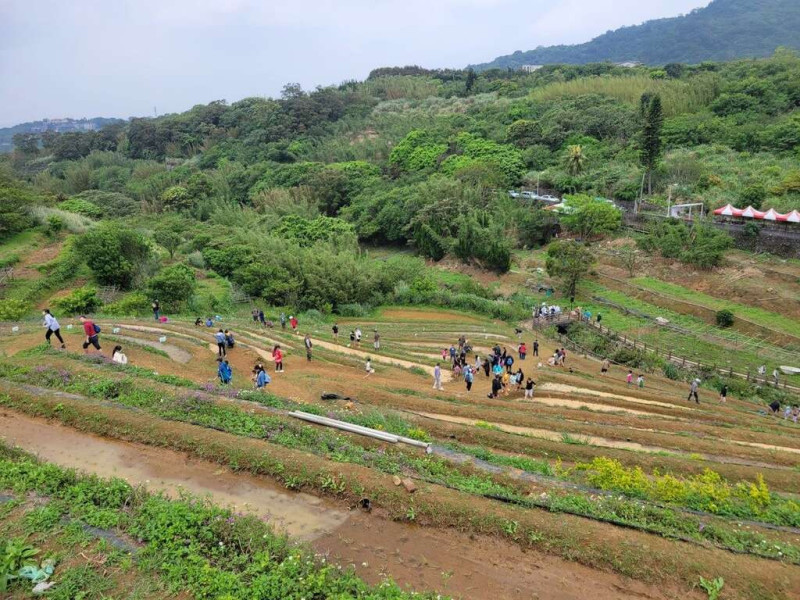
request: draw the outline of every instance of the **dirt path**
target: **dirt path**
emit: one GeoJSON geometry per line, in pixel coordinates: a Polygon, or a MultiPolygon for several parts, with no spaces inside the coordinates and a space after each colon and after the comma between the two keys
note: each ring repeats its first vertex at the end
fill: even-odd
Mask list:
{"type": "MultiPolygon", "coordinates": [[[[530,436],[555,441],[563,441],[563,433],[550,430],[517,426],[500,423],[480,421],[476,419],[433,413],[409,411],[419,416],[448,422],[475,426],[479,422],[505,432],[530,436]]],[[[596,446],[624,449],[646,452],[664,452],[679,453],[675,451],[655,446],[648,446],[638,443],[615,440],[583,434],[571,434],[571,437],[581,442],[596,446]]]]}
{"type": "Polygon", "coordinates": [[[85,434],[61,425],[3,410],[0,414],[0,437],[49,462],[107,477],[120,477],[132,484],[143,484],[150,490],[162,490],[174,497],[182,490],[209,497],[216,503],[229,506],[239,512],[250,512],[269,519],[272,524],[294,536],[310,541],[315,550],[344,567],[352,565],[368,582],[378,583],[388,576],[404,586],[420,590],[435,590],[458,598],[583,600],[591,593],[593,600],[669,600],[687,597],[678,590],[661,589],[533,551],[524,551],[516,545],[492,538],[433,528],[423,528],[387,520],[378,511],[372,515],[343,510],[332,503],[304,493],[290,493],[265,479],[230,471],[217,465],[188,457],[184,453],[85,434]]]}
{"type": "Polygon", "coordinates": [[[552,391],[556,392],[584,394],[607,398],[619,399],[624,401],[666,408],[684,410],[690,410],[692,408],[684,406],[634,397],[621,395],[568,385],[558,383],[549,382],[539,385],[537,389],[543,391],[552,391]]]}
{"type": "Polygon", "coordinates": [[[342,566],[352,566],[359,575],[371,583],[379,583],[387,574],[401,585],[408,585],[417,590],[432,590],[458,598],[497,600],[639,600],[694,599],[702,596],[667,588],[651,586],[569,562],[531,550],[525,551],[489,537],[465,534],[454,530],[444,531],[433,528],[423,528],[376,518],[366,514],[355,514],[336,531],[313,541],[314,548],[342,566]]]}
{"type": "Polygon", "coordinates": [[[135,345],[151,347],[163,351],[173,360],[182,364],[187,364],[192,358],[192,354],[187,351],[172,344],[156,342],[149,340],[116,334],[107,337],[110,339],[127,341],[135,345]]]}
{"type": "MultiPolygon", "coordinates": [[[[543,404],[548,406],[563,407],[573,409],[577,409],[586,408],[590,410],[599,412],[620,413],[620,412],[642,416],[653,417],[672,420],[677,419],[676,417],[627,408],[588,402],[580,400],[573,400],[561,398],[547,397],[536,397],[532,401],[522,400],[519,401],[534,405],[543,404]]],[[[550,384],[542,384],[543,387],[550,384]]]]}
{"type": "Polygon", "coordinates": [[[217,504],[230,507],[237,512],[252,513],[270,520],[276,527],[302,539],[311,540],[334,530],[348,518],[347,513],[314,496],[288,492],[264,479],[232,472],[216,464],[192,459],[181,453],[137,444],[117,441],[79,432],[66,427],[3,410],[0,414],[0,436],[7,442],[37,455],[44,460],[66,467],[75,468],[105,477],[119,477],[134,485],[143,484],[152,490],[163,491],[175,498],[181,489],[197,495],[208,496],[217,504]]]}

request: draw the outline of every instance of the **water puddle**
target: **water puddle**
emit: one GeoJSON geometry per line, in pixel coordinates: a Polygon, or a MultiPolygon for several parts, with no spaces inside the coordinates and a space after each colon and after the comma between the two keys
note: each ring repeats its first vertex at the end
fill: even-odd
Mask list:
{"type": "Polygon", "coordinates": [[[264,479],[246,474],[237,474],[217,464],[194,459],[178,452],[108,439],[74,430],[70,428],[4,410],[0,415],[0,437],[10,444],[16,445],[46,461],[105,477],[119,477],[133,485],[144,484],[149,490],[162,491],[175,498],[183,490],[199,496],[209,496],[214,503],[239,512],[253,514],[268,519],[275,527],[301,539],[312,540],[331,532],[344,523],[349,515],[319,498],[303,493],[292,493],[264,479]]]}

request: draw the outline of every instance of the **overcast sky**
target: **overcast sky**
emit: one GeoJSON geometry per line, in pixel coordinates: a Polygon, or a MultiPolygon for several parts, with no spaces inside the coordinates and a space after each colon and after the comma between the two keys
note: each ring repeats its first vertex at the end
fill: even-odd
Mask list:
{"type": "Polygon", "coordinates": [[[610,29],[659,17],[674,16],[708,4],[706,0],[153,0],[0,0],[0,127],[43,118],[108,116],[124,117],[185,110],[196,104],[224,98],[230,102],[252,95],[275,96],[286,82],[300,82],[305,88],[364,78],[374,67],[416,64],[427,67],[458,67],[491,60],[497,56],[542,45],[583,42],[610,29]]]}

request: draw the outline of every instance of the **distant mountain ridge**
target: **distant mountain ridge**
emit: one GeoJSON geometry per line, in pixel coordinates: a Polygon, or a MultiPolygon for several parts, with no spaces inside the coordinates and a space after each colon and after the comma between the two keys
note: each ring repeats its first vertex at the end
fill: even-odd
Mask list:
{"type": "Polygon", "coordinates": [[[52,131],[60,133],[66,132],[99,130],[107,125],[124,121],[123,119],[113,118],[96,117],[88,119],[84,118],[80,119],[65,118],[55,119],[46,119],[32,122],[28,122],[0,129],[0,152],[11,152],[13,148],[13,135],[20,133],[42,133],[46,131],[52,131]]]}
{"type": "Polygon", "coordinates": [[[724,61],[742,58],[769,57],[779,46],[800,49],[800,0],[714,0],[707,7],[695,9],[687,15],[648,21],[640,25],[624,27],[601,35],[584,44],[541,47],[526,52],[518,51],[486,63],[470,66],[476,70],[495,68],[520,68],[527,65],[541,65],[557,63],[580,64],[599,62],[639,62],[649,65],[661,65],[674,62],[694,64],[706,61],[724,61]]]}

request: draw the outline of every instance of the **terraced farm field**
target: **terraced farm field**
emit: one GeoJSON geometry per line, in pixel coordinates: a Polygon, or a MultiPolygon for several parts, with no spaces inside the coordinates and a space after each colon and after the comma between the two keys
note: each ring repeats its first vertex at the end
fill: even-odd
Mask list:
{"type": "MultiPolygon", "coordinates": [[[[98,598],[222,597],[264,583],[256,564],[278,563],[285,591],[269,597],[401,597],[400,589],[458,598],[704,598],[711,580],[724,579],[722,598],[794,598],[800,586],[800,425],[764,414],[763,406],[732,396],[723,405],[712,391],[702,387],[699,404],[687,402],[688,385],[648,373],[643,389],[625,383],[627,368],[615,366],[601,376],[599,361],[569,352],[564,368],[546,366],[555,344],[542,337],[540,354],[515,363],[538,383],[532,401],[515,389],[497,398],[488,398],[489,380],[480,372],[471,391],[446,371],[442,391],[434,390],[432,373],[441,352],[464,334],[482,357],[497,343],[515,354],[518,338],[510,325],[472,315],[433,309],[386,308],[365,319],[341,319],[339,340],[333,339],[330,320],[302,316],[298,331],[265,329],[244,318],[228,317],[220,324],[236,334],[237,344],[227,355],[234,372],[231,386],[219,384],[213,330],[185,320],[98,319],[106,358],[83,353],[79,323],[62,319],[67,349],[46,347],[39,323],[2,324],[0,348],[0,483],[3,538],[25,536],[30,544],[61,556],[54,578],[93,581],[98,598]],[[289,413],[299,410],[423,441],[431,451],[300,421],[289,413]],[[180,522],[205,524],[209,536],[182,554],[154,524],[160,514],[182,515],[180,522]],[[249,376],[255,362],[265,362],[272,381],[264,391],[254,390],[249,376]],[[269,360],[275,343],[285,350],[285,371],[277,374],[269,360]],[[115,343],[123,346],[130,362],[124,367],[106,359],[115,343]],[[365,333],[361,347],[350,347],[346,334],[357,326],[365,333]],[[85,481],[60,469],[75,469],[104,479],[85,481]],[[302,341],[307,332],[315,345],[309,362],[302,341]],[[374,328],[382,334],[380,351],[371,347],[374,328]],[[291,559],[307,566],[290,572],[291,559]],[[206,497],[206,504],[188,498],[186,494],[206,497]],[[364,370],[369,357],[374,373],[364,370]]],[[[531,347],[535,333],[525,330],[521,337],[531,347]]]]}

